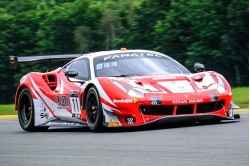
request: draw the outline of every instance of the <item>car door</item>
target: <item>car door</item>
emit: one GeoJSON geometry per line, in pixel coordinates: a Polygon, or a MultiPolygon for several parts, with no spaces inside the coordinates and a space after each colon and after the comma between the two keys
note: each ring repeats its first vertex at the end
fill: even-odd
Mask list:
{"type": "Polygon", "coordinates": [[[81,96],[83,92],[83,89],[81,88],[85,82],[89,81],[91,77],[90,74],[89,62],[88,58],[83,58],[75,60],[63,67],[62,72],[60,75],[62,79],[63,85],[64,86],[60,87],[64,89],[62,90],[57,91],[59,92],[56,96],[56,100],[58,105],[62,108],[66,108],[67,112],[63,111],[57,111],[55,115],[62,119],[66,117],[67,120],[82,119],[81,112],[81,107],[80,102],[81,96]],[[75,78],[67,77],[63,74],[67,71],[75,71],[79,73],[75,78]]]}

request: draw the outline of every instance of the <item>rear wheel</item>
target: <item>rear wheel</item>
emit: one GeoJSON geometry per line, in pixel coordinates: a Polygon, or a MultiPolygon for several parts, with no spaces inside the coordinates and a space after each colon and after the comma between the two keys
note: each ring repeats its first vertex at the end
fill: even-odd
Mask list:
{"type": "Polygon", "coordinates": [[[24,88],[21,92],[18,98],[18,118],[20,125],[21,126],[23,130],[28,131],[43,131],[48,129],[48,127],[35,127],[34,124],[34,107],[32,97],[28,89],[29,88],[24,88]]]}
{"type": "Polygon", "coordinates": [[[99,94],[97,90],[93,85],[89,90],[86,97],[85,108],[86,108],[87,122],[89,127],[91,131],[97,132],[101,130],[103,127],[103,113],[101,104],[99,94]]]}

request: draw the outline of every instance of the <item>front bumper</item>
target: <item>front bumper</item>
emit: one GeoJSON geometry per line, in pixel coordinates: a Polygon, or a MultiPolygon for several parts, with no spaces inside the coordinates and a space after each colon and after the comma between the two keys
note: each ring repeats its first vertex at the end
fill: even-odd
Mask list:
{"type": "Polygon", "coordinates": [[[180,123],[180,124],[188,122],[213,122],[219,122],[222,120],[239,121],[240,117],[240,115],[238,114],[234,114],[231,118],[226,116],[222,116],[218,114],[197,114],[195,115],[185,115],[167,116],[163,116],[151,119],[147,121],[146,121],[144,116],[143,118],[144,122],[138,122],[138,118],[137,120],[136,117],[128,117],[118,118],[121,120],[118,122],[119,121],[115,122],[116,121],[108,122],[104,123],[105,126],[112,127],[125,127],[140,126],[150,124],[159,124],[176,123],[180,123]],[[126,121],[126,118],[135,118],[134,123],[129,123],[129,125],[126,121]],[[118,125],[111,125],[108,123],[112,123],[112,124],[116,123],[118,125]],[[125,119],[125,121],[122,120],[125,119]]]}
{"type": "Polygon", "coordinates": [[[189,115],[173,116],[169,116],[163,117],[159,119],[149,122],[152,123],[163,123],[180,122],[210,122],[214,122],[222,120],[234,120],[236,121],[240,119],[240,118],[239,114],[235,114],[234,118],[231,118],[218,115],[214,115],[210,114],[211,115],[205,114],[201,114],[197,115],[189,115]]]}
{"type": "Polygon", "coordinates": [[[211,91],[207,92],[204,92],[192,94],[169,94],[165,95],[159,94],[149,94],[145,95],[145,98],[135,98],[128,100],[123,100],[131,102],[116,103],[115,110],[109,107],[110,111],[104,110],[105,119],[103,124],[109,127],[108,122],[117,122],[117,126],[116,124],[115,127],[126,126],[138,126],[159,121],[170,121],[175,120],[182,122],[183,120],[187,120],[194,121],[214,119],[223,120],[233,120],[235,116],[229,116],[229,111],[231,107],[232,100],[232,96],[228,93],[224,93],[223,95],[215,95],[216,91],[211,91]]]}

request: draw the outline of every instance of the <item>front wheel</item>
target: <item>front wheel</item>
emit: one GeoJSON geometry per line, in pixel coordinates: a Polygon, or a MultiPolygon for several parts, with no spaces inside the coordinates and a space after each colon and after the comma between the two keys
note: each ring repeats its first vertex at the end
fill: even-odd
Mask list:
{"type": "Polygon", "coordinates": [[[232,119],[234,119],[234,117],[233,108],[229,108],[227,112],[227,116],[232,119]]]}
{"type": "Polygon", "coordinates": [[[43,131],[48,129],[48,127],[35,127],[34,124],[34,107],[32,97],[28,89],[29,88],[24,88],[21,92],[18,98],[18,118],[20,125],[21,126],[23,130],[28,131],[43,131]]]}
{"type": "Polygon", "coordinates": [[[87,122],[89,127],[91,131],[96,132],[100,131],[103,127],[103,113],[101,104],[99,94],[97,90],[93,85],[89,90],[86,97],[85,108],[86,108],[87,122]]]}

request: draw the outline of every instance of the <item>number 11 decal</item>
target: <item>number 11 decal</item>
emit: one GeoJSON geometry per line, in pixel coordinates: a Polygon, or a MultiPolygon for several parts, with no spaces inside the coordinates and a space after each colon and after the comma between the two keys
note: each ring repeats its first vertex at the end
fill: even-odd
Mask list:
{"type": "Polygon", "coordinates": [[[79,91],[73,90],[71,90],[70,93],[70,101],[72,112],[72,116],[75,117],[80,118],[81,116],[80,104],[79,97],[79,91]]]}

